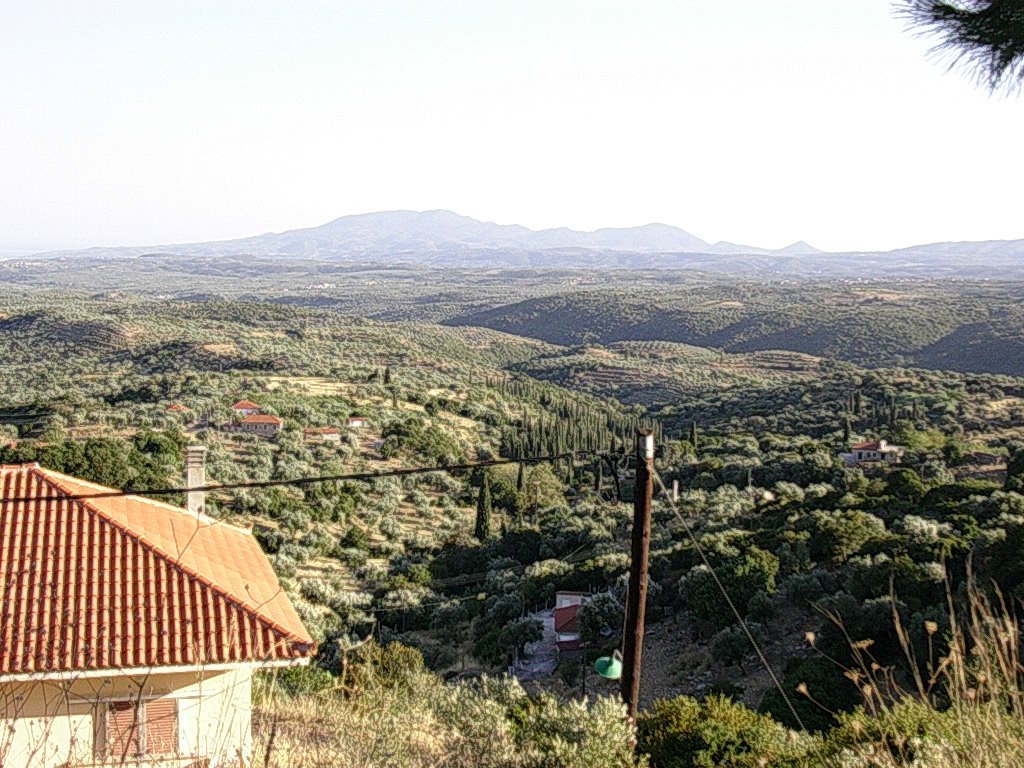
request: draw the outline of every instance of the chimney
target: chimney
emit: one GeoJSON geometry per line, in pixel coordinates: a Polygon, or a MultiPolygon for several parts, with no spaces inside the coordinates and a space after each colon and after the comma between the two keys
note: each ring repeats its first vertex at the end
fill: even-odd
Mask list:
{"type": "MultiPolygon", "coordinates": [[[[191,488],[202,487],[206,485],[206,459],[207,447],[199,445],[186,446],[184,463],[185,467],[185,488],[191,488]]],[[[205,491],[188,491],[186,495],[186,507],[192,514],[205,514],[205,491]]]]}

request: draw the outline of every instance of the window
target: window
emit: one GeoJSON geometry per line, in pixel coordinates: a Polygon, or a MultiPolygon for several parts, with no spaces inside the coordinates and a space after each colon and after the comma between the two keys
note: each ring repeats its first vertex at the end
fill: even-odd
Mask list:
{"type": "Polygon", "coordinates": [[[177,702],[172,698],[110,702],[107,707],[106,733],[107,755],[117,760],[150,755],[168,755],[177,753],[177,702]]]}

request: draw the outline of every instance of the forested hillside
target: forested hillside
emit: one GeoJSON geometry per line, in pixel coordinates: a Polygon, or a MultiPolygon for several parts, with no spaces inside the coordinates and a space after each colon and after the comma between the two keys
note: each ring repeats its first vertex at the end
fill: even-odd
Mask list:
{"type": "MultiPolygon", "coordinates": [[[[1003,375],[938,372],[906,367],[861,368],[853,363],[795,352],[730,352],[664,341],[556,344],[482,328],[371,320],[289,303],[138,297],[123,293],[42,295],[30,290],[0,296],[0,464],[33,461],[104,484],[141,490],[179,485],[185,444],[207,445],[209,480],[224,483],[434,467],[421,475],[213,492],[208,499],[213,514],[255,526],[257,536],[321,650],[313,668],[280,675],[267,695],[290,696],[312,729],[337,728],[360,714],[329,692],[345,678],[352,697],[443,723],[447,740],[474,717],[466,707],[489,707],[486,721],[520,736],[519,750],[543,749],[530,739],[569,740],[591,764],[627,765],[633,754],[599,749],[597,733],[628,729],[613,705],[573,709],[580,688],[613,695],[615,686],[580,670],[620,644],[631,519],[632,469],[626,456],[637,426],[653,428],[659,446],[643,706],[669,698],[641,718],[640,747],[666,766],[664,739],[691,739],[689,749],[712,756],[725,737],[782,765],[818,765],[852,745],[867,749],[907,735],[907,723],[848,725],[863,693],[848,672],[866,659],[897,682],[909,679],[947,652],[968,594],[968,572],[1012,600],[1024,593],[1024,379],[1003,375]],[[580,616],[587,651],[524,683],[471,681],[550,651],[541,615],[559,589],[594,593],[580,616]],[[851,466],[839,455],[859,440],[880,438],[905,447],[899,466],[851,466]],[[262,437],[234,431],[233,402],[245,398],[284,420],[280,433],[262,437]],[[798,713],[775,688],[711,575],[712,569],[757,641],[798,713]],[[560,461],[445,471],[457,463],[565,453],[560,461]],[[677,505],[660,491],[675,481],[681,489],[677,505]],[[331,705],[305,710],[311,690],[331,705]],[[322,428],[337,428],[338,440],[322,439],[322,428]],[[438,676],[467,681],[451,689],[438,676]]],[[[761,298],[734,287],[712,308],[688,297],[674,316],[712,335],[761,298]]],[[[595,335],[614,331],[601,317],[641,312],[636,301],[587,299],[595,335]]],[[[538,336],[565,333],[560,324],[586,325],[557,300],[560,314],[530,320],[538,336]]],[[[888,313],[897,304],[938,313],[939,297],[926,292],[914,299],[879,298],[888,313]]],[[[919,738],[932,739],[940,725],[913,725],[919,738]]],[[[804,290],[823,300],[838,289],[811,285],[804,290]]],[[[856,294],[841,313],[874,303],[856,294]]],[[[871,349],[871,341],[851,336],[849,349],[871,349]]],[[[830,330],[844,339],[862,328],[830,330]]],[[[260,710],[274,718],[280,703],[260,710]]]]}
{"type": "Polygon", "coordinates": [[[859,285],[802,284],[720,286],[711,290],[656,290],[644,294],[594,291],[561,294],[529,300],[451,319],[452,324],[488,327],[564,345],[597,342],[605,344],[622,341],[667,341],[734,352],[784,350],[858,363],[865,366],[907,366],[1022,375],[1024,320],[1019,287],[956,286],[956,290],[929,283],[859,285]]]}
{"type": "Polygon", "coordinates": [[[75,290],[84,283],[93,289],[162,299],[264,301],[325,309],[365,318],[487,328],[563,346],[630,341],[670,342],[736,353],[784,351],[855,363],[865,367],[899,366],[1016,375],[1024,375],[1024,284],[1006,281],[910,279],[786,279],[774,274],[757,281],[742,273],[728,278],[690,270],[530,268],[470,270],[395,261],[389,263],[261,258],[151,255],[134,259],[126,272],[124,259],[79,258],[0,261],[0,285],[16,286],[18,290],[75,290]]]}

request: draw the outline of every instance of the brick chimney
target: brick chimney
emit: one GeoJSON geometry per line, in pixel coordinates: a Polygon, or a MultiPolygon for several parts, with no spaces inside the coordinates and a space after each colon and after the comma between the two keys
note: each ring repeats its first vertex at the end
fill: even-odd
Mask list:
{"type": "MultiPolygon", "coordinates": [[[[198,445],[186,446],[184,463],[185,467],[185,488],[191,488],[206,486],[206,461],[207,447],[198,445]]],[[[186,493],[186,506],[189,511],[195,514],[205,514],[205,491],[191,491],[186,493]]]]}

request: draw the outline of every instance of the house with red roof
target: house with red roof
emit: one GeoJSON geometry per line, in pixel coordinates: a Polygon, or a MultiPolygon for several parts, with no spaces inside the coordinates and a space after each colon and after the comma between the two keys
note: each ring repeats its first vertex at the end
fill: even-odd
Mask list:
{"type": "Polygon", "coordinates": [[[237,416],[244,418],[261,412],[261,407],[257,404],[249,400],[244,399],[235,403],[232,407],[232,409],[237,416]]]}
{"type": "Polygon", "coordinates": [[[180,403],[176,402],[166,408],[166,412],[185,413],[190,412],[190,409],[186,406],[180,403]]]}
{"type": "Polygon", "coordinates": [[[223,426],[225,431],[250,433],[266,437],[271,437],[277,434],[283,427],[284,422],[281,418],[267,414],[253,414],[236,423],[223,426]]]}
{"type": "Polygon", "coordinates": [[[252,533],[210,517],[147,498],[129,495],[31,464],[0,467],[0,763],[6,768],[53,768],[66,765],[214,766],[247,764],[251,749],[251,680],[256,669],[306,664],[317,649],[252,533]]]}
{"type": "Polygon", "coordinates": [[[590,596],[588,592],[558,591],[555,597],[554,620],[554,627],[557,651],[561,654],[578,651],[583,645],[578,614],[582,606],[590,596]]]}

